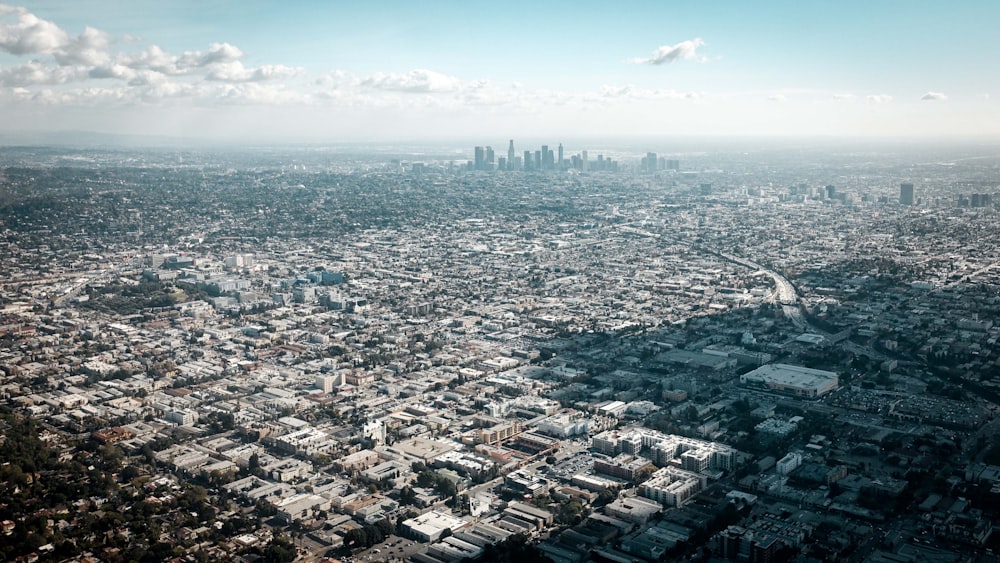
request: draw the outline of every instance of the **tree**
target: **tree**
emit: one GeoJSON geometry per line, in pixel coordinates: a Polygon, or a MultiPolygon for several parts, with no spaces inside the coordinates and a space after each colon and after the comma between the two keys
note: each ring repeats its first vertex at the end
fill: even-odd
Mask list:
{"type": "Polygon", "coordinates": [[[256,474],[261,468],[259,455],[257,453],[253,453],[248,460],[248,470],[252,473],[256,474]]]}
{"type": "Polygon", "coordinates": [[[297,553],[295,546],[286,538],[282,534],[276,534],[273,538],[263,553],[264,561],[268,563],[290,563],[296,559],[297,553]]]}

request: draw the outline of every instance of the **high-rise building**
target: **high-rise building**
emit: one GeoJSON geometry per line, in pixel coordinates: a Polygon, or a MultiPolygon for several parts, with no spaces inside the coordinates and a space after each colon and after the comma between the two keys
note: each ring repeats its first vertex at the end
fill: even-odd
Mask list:
{"type": "Polygon", "coordinates": [[[558,146],[558,167],[561,168],[563,167],[564,159],[564,148],[561,142],[558,146]]]}
{"type": "Polygon", "coordinates": [[[658,170],[658,159],[657,154],[652,152],[648,152],[643,162],[643,167],[645,171],[650,172],[654,172],[658,170]]]}
{"type": "Polygon", "coordinates": [[[486,161],[484,169],[487,170],[493,170],[495,161],[495,154],[493,148],[490,146],[486,146],[486,161]]]}
{"type": "Polygon", "coordinates": [[[509,143],[507,158],[507,164],[508,170],[514,170],[515,154],[514,142],[512,138],[509,143]]]}
{"type": "Polygon", "coordinates": [[[827,185],[826,188],[826,197],[829,199],[834,199],[836,196],[836,189],[834,185],[827,185]]]}
{"type": "Polygon", "coordinates": [[[582,160],[582,171],[586,172],[589,168],[588,167],[588,152],[584,149],[581,154],[582,160]]]}
{"type": "Polygon", "coordinates": [[[549,150],[547,145],[542,145],[541,150],[540,169],[546,170],[549,169],[549,165],[548,158],[549,150]]]}
{"type": "Polygon", "coordinates": [[[913,205],[914,199],[914,187],[912,183],[902,183],[900,187],[900,204],[905,205],[913,205]]]}
{"type": "Polygon", "coordinates": [[[523,170],[529,171],[534,169],[533,160],[532,154],[530,150],[525,150],[523,156],[523,170]]]}
{"type": "Polygon", "coordinates": [[[484,147],[480,146],[476,146],[474,150],[475,154],[474,163],[474,170],[483,170],[485,163],[485,152],[484,147]]]}

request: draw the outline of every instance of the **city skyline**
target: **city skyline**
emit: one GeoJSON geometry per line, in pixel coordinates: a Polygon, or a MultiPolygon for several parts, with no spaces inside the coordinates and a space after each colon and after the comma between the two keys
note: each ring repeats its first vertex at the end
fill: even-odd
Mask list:
{"type": "Polygon", "coordinates": [[[483,3],[419,5],[396,1],[362,6],[315,3],[281,7],[264,2],[156,3],[41,2],[0,4],[0,97],[8,133],[75,131],[232,141],[332,141],[472,138],[494,131],[497,137],[698,135],[703,136],[756,136],[965,137],[996,138],[1000,132],[996,97],[1000,79],[987,72],[997,54],[989,25],[1000,16],[1000,5],[968,1],[954,6],[893,2],[801,5],[789,2],[694,4],[626,3],[612,11],[598,3],[542,6],[517,1],[502,8],[483,3]]]}

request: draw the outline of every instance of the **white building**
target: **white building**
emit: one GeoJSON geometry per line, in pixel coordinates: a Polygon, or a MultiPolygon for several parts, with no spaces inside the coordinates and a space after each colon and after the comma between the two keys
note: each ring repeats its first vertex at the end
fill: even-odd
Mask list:
{"type": "Polygon", "coordinates": [[[801,464],[802,460],[801,455],[797,453],[789,453],[776,463],[776,471],[781,475],[788,475],[801,464]]]}
{"type": "Polygon", "coordinates": [[[640,489],[640,494],[645,497],[656,501],[665,506],[680,506],[704,488],[705,478],[695,473],[671,467],[665,467],[655,472],[650,479],[643,483],[640,489]]]}
{"type": "Polygon", "coordinates": [[[838,384],[838,375],[833,372],[785,364],[768,364],[760,367],[748,373],[740,376],[741,384],[763,386],[775,391],[791,394],[800,397],[813,398],[821,396],[837,388],[838,384]]]}
{"type": "Polygon", "coordinates": [[[540,422],[537,427],[537,431],[544,434],[560,438],[566,438],[572,436],[588,434],[593,426],[593,420],[579,413],[564,413],[552,416],[540,422]]]}
{"type": "Polygon", "coordinates": [[[377,445],[385,444],[387,431],[385,421],[378,419],[363,423],[362,432],[363,437],[372,441],[377,445]]]}
{"type": "Polygon", "coordinates": [[[407,520],[403,521],[403,529],[407,536],[424,542],[437,541],[446,530],[453,532],[470,524],[445,512],[435,510],[407,520]]]}

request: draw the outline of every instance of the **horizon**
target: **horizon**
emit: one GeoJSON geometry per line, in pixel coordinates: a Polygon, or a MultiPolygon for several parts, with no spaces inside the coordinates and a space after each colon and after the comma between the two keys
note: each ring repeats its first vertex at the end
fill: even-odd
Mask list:
{"type": "Polygon", "coordinates": [[[403,137],[313,140],[267,139],[232,139],[72,130],[55,131],[0,131],[0,147],[7,148],[109,149],[162,150],[197,148],[234,151],[260,149],[375,148],[398,148],[459,149],[471,151],[476,146],[491,146],[498,151],[505,152],[508,141],[514,140],[517,148],[548,145],[552,148],[562,144],[569,150],[630,149],[641,151],[661,149],[667,144],[675,145],[669,153],[697,152],[753,149],[766,150],[790,148],[806,150],[839,146],[858,148],[891,148],[936,147],[949,148],[1000,147],[1000,138],[989,135],[957,135],[952,137],[827,135],[763,135],[757,134],[729,135],[695,134],[683,135],[653,134],[566,135],[513,137],[487,134],[479,136],[403,137]]]}

